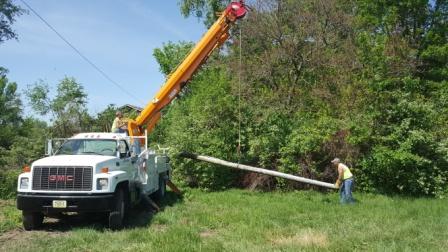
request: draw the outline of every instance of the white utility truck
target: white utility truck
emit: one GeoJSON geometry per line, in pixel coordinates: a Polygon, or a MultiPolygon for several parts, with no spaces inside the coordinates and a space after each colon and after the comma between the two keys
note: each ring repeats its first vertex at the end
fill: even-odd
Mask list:
{"type": "Polygon", "coordinates": [[[23,211],[23,225],[26,230],[31,230],[40,226],[45,215],[62,212],[107,212],[111,230],[121,228],[127,209],[143,197],[151,195],[157,198],[163,197],[166,189],[166,183],[170,175],[170,169],[169,160],[165,153],[157,153],[140,146],[145,137],[128,138],[125,134],[111,133],[82,133],[65,140],[59,148],[53,152],[51,142],[48,143],[47,152],[49,156],[33,162],[29,172],[22,173],[18,179],[17,208],[23,211]]]}
{"type": "Polygon", "coordinates": [[[161,112],[179,93],[186,85],[192,76],[207,59],[213,51],[220,47],[230,36],[229,32],[232,25],[239,19],[243,18],[247,11],[244,1],[240,0],[229,4],[218,19],[210,28],[178,67],[168,77],[165,83],[153,99],[141,112],[135,120],[128,120],[127,131],[130,137],[116,133],[81,133],[66,140],[56,152],[50,152],[50,156],[36,161],[18,177],[18,187],[17,206],[23,213],[23,223],[26,230],[36,228],[42,223],[44,215],[54,212],[109,212],[109,226],[114,229],[121,227],[126,209],[140,198],[146,198],[150,194],[160,197],[164,196],[166,182],[176,192],[175,186],[169,181],[170,171],[169,160],[165,153],[156,154],[145,147],[144,151],[140,152],[142,141],[155,126],[161,117],[161,112]]]}

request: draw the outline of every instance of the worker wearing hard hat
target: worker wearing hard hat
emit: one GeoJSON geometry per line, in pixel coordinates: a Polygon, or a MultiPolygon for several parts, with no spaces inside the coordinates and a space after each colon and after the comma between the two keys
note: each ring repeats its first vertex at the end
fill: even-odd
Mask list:
{"type": "Polygon", "coordinates": [[[331,162],[332,164],[336,166],[338,173],[338,178],[335,184],[336,188],[340,188],[340,200],[341,204],[352,203],[356,202],[355,201],[352,195],[352,192],[354,184],[354,179],[352,174],[350,170],[345,164],[341,163],[339,158],[334,158],[331,162]]]}
{"type": "Polygon", "coordinates": [[[113,122],[111,130],[114,133],[127,133],[127,120],[124,119],[121,111],[117,111],[116,114],[116,116],[113,122]]]}

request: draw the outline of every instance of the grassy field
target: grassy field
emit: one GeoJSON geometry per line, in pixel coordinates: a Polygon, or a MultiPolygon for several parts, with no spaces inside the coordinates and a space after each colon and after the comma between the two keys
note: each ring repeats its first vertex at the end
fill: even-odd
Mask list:
{"type": "Polygon", "coordinates": [[[1,201],[0,206],[0,250],[5,251],[243,251],[354,251],[448,251],[448,200],[394,198],[376,195],[356,194],[359,201],[357,205],[345,206],[339,205],[337,195],[312,192],[267,193],[236,190],[208,193],[190,189],[181,200],[172,194],[163,203],[164,211],[154,214],[142,208],[133,209],[126,228],[115,232],[106,229],[103,220],[97,216],[68,216],[60,220],[48,219],[41,230],[26,232],[21,229],[20,214],[14,207],[14,201],[1,201]]]}

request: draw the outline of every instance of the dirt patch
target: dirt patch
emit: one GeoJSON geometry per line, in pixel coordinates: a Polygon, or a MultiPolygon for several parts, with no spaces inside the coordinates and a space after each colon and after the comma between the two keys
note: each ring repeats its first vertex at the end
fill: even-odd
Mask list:
{"type": "Polygon", "coordinates": [[[24,247],[22,248],[26,247],[33,242],[31,241],[40,237],[44,237],[48,238],[64,236],[69,234],[65,232],[51,231],[42,230],[30,231],[26,231],[22,229],[15,229],[4,233],[0,235],[0,250],[9,251],[13,248],[24,247]]]}
{"type": "Polygon", "coordinates": [[[45,217],[44,222],[41,228],[36,230],[30,231],[26,231],[22,228],[18,228],[5,232],[0,235],[0,251],[10,251],[9,248],[17,250],[17,248],[28,248],[32,244],[34,240],[44,238],[52,238],[65,236],[70,235],[70,231],[73,227],[86,225],[91,223],[96,220],[93,218],[82,218],[82,216],[76,215],[67,214],[59,216],[61,218],[45,217]]]}
{"type": "Polygon", "coordinates": [[[6,242],[11,240],[18,239],[23,231],[24,230],[18,229],[14,229],[0,235],[0,245],[1,245],[6,242]]]}
{"type": "Polygon", "coordinates": [[[244,174],[241,184],[243,187],[248,189],[252,191],[256,189],[263,190],[270,190],[274,187],[275,183],[274,184],[275,179],[271,176],[259,174],[251,172],[244,174]]]}
{"type": "Polygon", "coordinates": [[[199,235],[201,238],[205,238],[212,237],[218,234],[217,233],[217,232],[213,230],[204,230],[200,232],[199,235]]]}
{"type": "Polygon", "coordinates": [[[321,232],[318,232],[311,229],[306,229],[294,235],[290,236],[282,236],[271,239],[271,242],[277,245],[297,246],[304,247],[313,247],[324,248],[328,247],[329,243],[327,235],[321,232]]]}
{"type": "Polygon", "coordinates": [[[12,200],[0,200],[0,207],[4,207],[13,206],[15,202],[12,200]]]}

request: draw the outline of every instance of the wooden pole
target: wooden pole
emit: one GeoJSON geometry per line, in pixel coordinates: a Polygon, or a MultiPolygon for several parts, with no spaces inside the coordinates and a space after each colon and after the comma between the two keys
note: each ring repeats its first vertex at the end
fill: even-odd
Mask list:
{"type": "Polygon", "coordinates": [[[191,153],[184,152],[180,154],[181,157],[193,159],[207,162],[224,166],[237,169],[249,171],[253,172],[282,178],[309,184],[315,185],[332,189],[337,189],[333,184],[315,180],[283,173],[266,169],[245,165],[234,163],[216,158],[202,155],[199,155],[191,153]]]}

